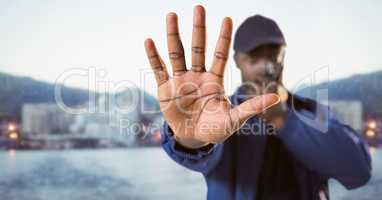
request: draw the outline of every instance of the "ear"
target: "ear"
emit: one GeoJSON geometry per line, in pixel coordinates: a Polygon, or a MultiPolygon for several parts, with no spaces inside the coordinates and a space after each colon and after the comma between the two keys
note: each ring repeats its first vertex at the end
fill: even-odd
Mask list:
{"type": "Polygon", "coordinates": [[[234,52],[233,57],[235,62],[235,66],[240,70],[238,58],[238,53],[236,52],[234,52]]]}
{"type": "MultiPolygon", "coordinates": [[[[282,71],[277,81],[279,84],[283,85],[283,71],[282,71]]],[[[283,70],[283,69],[282,68],[282,70],[283,70]]]]}
{"type": "Polygon", "coordinates": [[[277,60],[281,63],[282,67],[279,78],[278,79],[278,83],[282,85],[283,83],[283,73],[285,65],[285,56],[286,52],[285,50],[286,46],[285,45],[281,45],[283,46],[280,46],[279,53],[277,60]]]}
{"type": "Polygon", "coordinates": [[[279,52],[277,58],[277,62],[281,62],[284,66],[285,55],[286,53],[285,49],[285,45],[281,45],[283,46],[280,46],[279,52]]]}

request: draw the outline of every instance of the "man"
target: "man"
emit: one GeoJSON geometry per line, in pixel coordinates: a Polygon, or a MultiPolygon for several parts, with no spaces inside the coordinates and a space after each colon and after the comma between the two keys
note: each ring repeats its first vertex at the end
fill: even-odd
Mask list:
{"type": "Polygon", "coordinates": [[[145,41],[146,52],[155,74],[158,85],[158,96],[162,113],[166,121],[162,130],[162,140],[163,148],[174,161],[192,170],[200,172],[204,175],[208,189],[207,199],[239,200],[272,200],[276,199],[289,200],[297,200],[328,199],[328,178],[334,178],[350,189],[362,186],[369,180],[371,172],[371,161],[366,145],[351,128],[340,123],[330,115],[325,108],[310,100],[295,96],[286,91],[282,83],[282,71],[284,63],[284,48],[286,44],[282,33],[274,21],[259,15],[248,18],[238,29],[234,40],[235,59],[237,66],[241,71],[243,84],[229,99],[224,96],[223,73],[228,55],[232,29],[231,18],[224,18],[222,25],[212,64],[207,71],[205,67],[205,12],[203,7],[196,5],[194,12],[192,42],[192,67],[187,69],[179,33],[176,13],[167,14],[167,38],[169,55],[173,70],[173,77],[171,78],[151,39],[145,41]]]}

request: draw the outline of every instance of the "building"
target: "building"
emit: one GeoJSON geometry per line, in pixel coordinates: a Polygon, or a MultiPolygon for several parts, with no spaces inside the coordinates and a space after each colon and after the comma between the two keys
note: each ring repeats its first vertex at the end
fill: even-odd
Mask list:
{"type": "Polygon", "coordinates": [[[27,136],[32,136],[35,138],[39,136],[47,138],[52,134],[61,134],[66,137],[82,138],[118,141],[129,146],[139,145],[142,140],[149,140],[159,129],[162,121],[162,117],[159,110],[159,105],[155,98],[149,95],[145,92],[137,88],[130,88],[119,93],[100,95],[96,102],[88,102],[80,107],[85,108],[89,108],[89,110],[81,114],[72,114],[61,109],[57,104],[51,103],[24,104],[22,108],[22,132],[27,136]]]}
{"type": "Polygon", "coordinates": [[[359,132],[363,132],[363,114],[362,103],[359,101],[339,100],[335,100],[337,101],[329,101],[329,106],[331,110],[334,114],[337,119],[341,122],[348,125],[354,129],[359,132]]]}
{"type": "Polygon", "coordinates": [[[129,88],[121,92],[114,94],[108,94],[99,96],[95,106],[95,113],[87,113],[76,116],[76,120],[71,127],[71,132],[76,133],[82,133],[83,136],[115,140],[123,142],[130,146],[139,144],[141,139],[145,140],[152,136],[152,133],[160,127],[162,118],[159,109],[159,105],[156,99],[145,92],[137,88],[129,88]]]}
{"type": "Polygon", "coordinates": [[[73,114],[68,113],[61,109],[60,107],[53,103],[39,103],[37,104],[24,104],[22,107],[22,123],[21,125],[23,134],[28,136],[35,135],[60,134],[64,133],[68,133],[70,125],[74,122],[75,118],[73,114]]]}

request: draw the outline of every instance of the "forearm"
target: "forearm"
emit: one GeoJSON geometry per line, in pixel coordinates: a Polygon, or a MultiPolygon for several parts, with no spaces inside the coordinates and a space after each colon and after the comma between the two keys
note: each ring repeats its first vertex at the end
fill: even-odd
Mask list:
{"type": "Polygon", "coordinates": [[[207,174],[216,167],[222,155],[224,144],[211,144],[198,148],[190,149],[179,143],[175,138],[173,133],[171,129],[165,121],[161,130],[162,142],[162,146],[165,151],[170,157],[172,159],[179,164],[189,169],[200,172],[204,174],[207,174]]]}
{"type": "Polygon", "coordinates": [[[210,143],[208,143],[198,140],[194,138],[184,138],[176,137],[176,134],[173,135],[175,136],[173,136],[177,143],[185,148],[192,150],[194,149],[198,149],[210,145],[210,143]]]}
{"type": "Polygon", "coordinates": [[[371,168],[371,161],[367,146],[361,138],[351,128],[340,123],[336,119],[329,118],[327,122],[327,132],[322,132],[305,123],[298,118],[295,113],[289,113],[287,122],[280,133],[280,137],[289,150],[307,167],[329,178],[335,178],[338,180],[348,188],[353,188],[364,184],[370,178],[371,168]]]}

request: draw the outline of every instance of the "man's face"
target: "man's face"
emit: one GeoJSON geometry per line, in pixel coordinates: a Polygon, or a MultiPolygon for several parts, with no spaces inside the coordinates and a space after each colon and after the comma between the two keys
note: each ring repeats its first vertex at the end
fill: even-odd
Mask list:
{"type": "Polygon", "coordinates": [[[262,94],[271,92],[275,92],[279,83],[282,70],[283,60],[284,54],[284,50],[283,46],[270,44],[271,45],[263,45],[247,53],[236,52],[235,59],[237,66],[241,71],[243,84],[256,92],[256,94],[262,94]]]}

